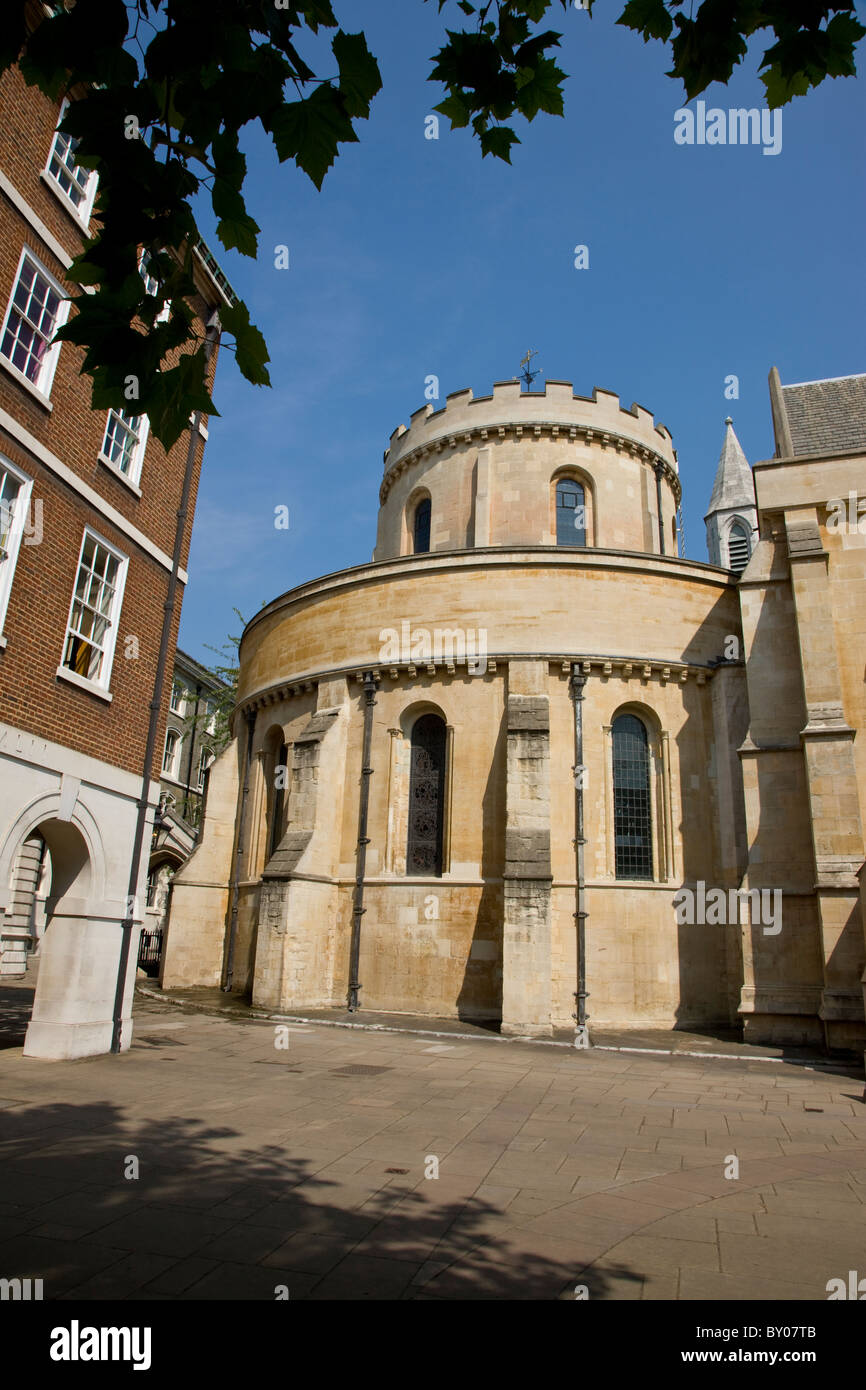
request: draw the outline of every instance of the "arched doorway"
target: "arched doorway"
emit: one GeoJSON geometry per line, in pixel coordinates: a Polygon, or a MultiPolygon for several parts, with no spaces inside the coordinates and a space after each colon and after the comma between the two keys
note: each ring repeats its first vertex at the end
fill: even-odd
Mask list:
{"type": "Polygon", "coordinates": [[[90,898],[93,884],[90,853],[84,835],[75,824],[50,816],[24,832],[10,863],[8,904],[0,929],[0,961],[3,989],[0,1001],[0,1033],[5,1046],[20,1046],[41,1007],[57,1014],[69,1011],[71,994],[82,985],[62,932],[56,925],[73,906],[90,898]]]}
{"type": "Polygon", "coordinates": [[[170,852],[164,851],[154,853],[149,860],[145,907],[137,960],[138,967],[150,977],[155,978],[159,976],[173,877],[184,861],[180,856],[170,852]]]}
{"type": "Polygon", "coordinates": [[[40,940],[38,973],[24,1046],[24,1056],[60,1059],[97,1055],[111,1051],[116,1025],[119,1051],[129,1047],[132,1036],[132,1003],[142,905],[137,896],[130,905],[122,851],[125,839],[115,835],[108,856],[103,838],[105,808],[73,779],[70,785],[44,792],[21,811],[0,845],[0,936],[10,916],[14,886],[36,876],[28,861],[39,848],[38,834],[45,843],[44,861],[51,865],[40,890],[45,902],[45,929],[40,940]],[[129,940],[123,932],[130,906],[133,914],[129,940]],[[126,967],[119,991],[119,971],[125,958],[126,967]]]}

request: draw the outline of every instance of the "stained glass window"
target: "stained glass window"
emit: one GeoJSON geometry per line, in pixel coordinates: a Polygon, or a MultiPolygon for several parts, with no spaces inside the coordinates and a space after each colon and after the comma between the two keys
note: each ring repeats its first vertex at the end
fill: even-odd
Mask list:
{"type": "Polygon", "coordinates": [[[652,879],[653,873],[649,748],[646,727],[635,715],[624,714],[616,718],[612,727],[613,757],[615,872],[618,879],[652,879]]]}
{"type": "Polygon", "coordinates": [[[446,725],[438,715],[428,714],[419,718],[412,729],[411,748],[407,858],[407,875],[438,876],[442,874],[443,860],[443,837],[446,761],[446,725]]]}

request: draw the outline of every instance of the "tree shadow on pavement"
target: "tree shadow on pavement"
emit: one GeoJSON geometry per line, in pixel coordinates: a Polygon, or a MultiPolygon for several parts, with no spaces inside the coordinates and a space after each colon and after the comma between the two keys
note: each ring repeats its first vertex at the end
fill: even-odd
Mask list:
{"type": "Polygon", "coordinates": [[[0,1050],[22,1046],[31,1015],[35,992],[35,985],[31,987],[21,985],[0,987],[0,1050]]]}
{"type": "MultiPolygon", "coordinates": [[[[42,1278],[45,1299],[362,1299],[560,1299],[572,1296],[589,1259],[562,1242],[515,1227],[496,1203],[452,1192],[417,1171],[404,1174],[372,1173],[333,1178],[315,1174],[312,1162],[296,1158],[282,1145],[251,1146],[233,1125],[215,1126],[184,1116],[142,1122],[111,1102],[0,1109],[0,1278],[42,1278]]],[[[605,1298],[606,1275],[592,1270],[591,1297],[605,1298]]],[[[641,1275],[618,1269],[610,1274],[618,1286],[641,1275]]],[[[158,1082],[151,1097],[138,1102],[146,1108],[159,1104],[158,1082]]]]}

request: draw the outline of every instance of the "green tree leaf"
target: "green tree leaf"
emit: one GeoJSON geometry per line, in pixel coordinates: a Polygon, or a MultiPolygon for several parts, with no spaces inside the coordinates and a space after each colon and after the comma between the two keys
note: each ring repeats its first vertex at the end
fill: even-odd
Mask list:
{"type": "Polygon", "coordinates": [[[433,109],[448,118],[452,128],[462,128],[469,125],[470,113],[463,101],[457,95],[451,95],[433,109]]]}
{"type": "Polygon", "coordinates": [[[292,158],[320,190],[325,175],[335,161],[340,143],[358,142],[340,93],[323,83],[307,98],[289,104],[278,113],[272,124],[272,134],[280,162],[292,158]]]}
{"type": "Polygon", "coordinates": [[[520,70],[517,77],[518,89],[517,105],[520,111],[529,121],[533,120],[539,111],[561,116],[564,110],[562,84],[566,75],[557,65],[553,59],[541,58],[533,68],[520,70]],[[521,83],[520,76],[521,72],[525,72],[529,75],[521,83]]]}
{"type": "Polygon", "coordinates": [[[624,10],[617,20],[617,24],[628,27],[642,34],[646,43],[652,38],[666,41],[671,35],[673,28],[673,20],[665,4],[665,0],[628,0],[624,10]]]}
{"type": "MultiPolygon", "coordinates": [[[[240,131],[257,120],[270,135],[281,161],[294,160],[319,189],[344,144],[357,142],[353,121],[368,117],[382,78],[364,35],[340,28],[330,0],[290,0],[285,9],[268,0],[209,0],[205,23],[201,0],[80,0],[48,9],[29,0],[5,0],[0,40],[0,75],[17,60],[25,80],[54,101],[70,95],[62,130],[77,140],[80,164],[99,175],[93,235],[70,268],[70,279],[93,292],[78,294],[59,338],[80,350],[81,370],[92,379],[94,404],[124,405],[123,382],[131,374],[141,382],[137,410],[149,416],[154,437],[167,446],[186,429],[190,411],[207,399],[202,325],[192,310],[197,294],[192,251],[200,241],[192,204],[203,186],[208,187],[222,245],[255,257],[259,229],[244,200],[246,163],[239,144],[240,131]],[[327,30],[338,72],[319,76],[300,48],[327,30]],[[158,294],[146,295],[138,267],[140,249],[147,250],[158,294]],[[171,305],[168,322],[158,322],[164,301],[171,305]]],[[[726,82],[747,53],[747,40],[761,33],[766,41],[760,69],[771,107],[783,104],[828,79],[855,74],[855,49],[866,31],[845,0],[689,0],[627,0],[617,23],[672,47],[672,76],[694,97],[714,81],[726,82]]],[[[561,36],[540,26],[555,0],[436,0],[440,14],[449,3],[466,28],[445,28],[445,41],[433,58],[431,79],[445,88],[437,109],[456,129],[470,126],[483,154],[509,161],[518,134],[509,124],[517,115],[531,122],[541,112],[562,115],[564,75],[552,57],[561,36]]],[[[240,300],[222,312],[225,333],[233,337],[239,369],[254,384],[268,385],[267,347],[240,300]]],[[[325,48],[320,37],[312,47],[319,58],[325,48]]]]}
{"type": "Polygon", "coordinates": [[[236,343],[236,355],[239,368],[246,379],[256,385],[266,386],[270,384],[270,378],[265,364],[270,360],[265,341],[260,331],[251,323],[247,306],[240,301],[231,307],[225,306],[219,311],[222,327],[234,336],[236,343]]]}
{"type": "Polygon", "coordinates": [[[516,143],[520,143],[519,138],[514,131],[507,127],[497,126],[482,132],[480,136],[481,149],[484,156],[491,154],[507,163],[511,164],[511,146],[516,143]]]}
{"type": "Polygon", "coordinates": [[[381,78],[377,62],[368,49],[365,36],[361,33],[346,35],[341,29],[332,39],[332,50],[338,62],[340,77],[340,87],[346,112],[351,117],[368,118],[372,99],[381,88],[381,78]]]}

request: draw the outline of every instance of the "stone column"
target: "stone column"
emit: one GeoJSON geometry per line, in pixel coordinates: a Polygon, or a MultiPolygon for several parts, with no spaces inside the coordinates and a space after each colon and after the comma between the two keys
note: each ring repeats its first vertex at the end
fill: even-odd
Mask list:
{"type": "Polygon", "coordinates": [[[488,445],[477,452],[474,509],[475,518],[473,542],[476,548],[490,546],[490,501],[491,493],[490,482],[491,460],[491,450],[488,445]]]}
{"type": "Polygon", "coordinates": [[[801,733],[806,771],[816,872],[816,887],[823,945],[824,975],[820,1014],[826,1025],[828,1045],[845,1046],[864,1039],[863,1006],[860,979],[865,955],[857,873],[863,861],[863,835],[853,745],[855,734],[844,715],[836,646],[827,552],[823,548],[816,514],[799,511],[785,516],[789,561],[808,719],[801,733]]]}
{"type": "Polygon", "coordinates": [[[550,727],[547,661],[513,661],[509,663],[507,706],[506,832],[504,890],[502,1033],[542,1036],[551,1034],[551,897],[552,875],[550,843],[550,727]]]}
{"type": "Polygon", "coordinates": [[[389,728],[389,762],[388,766],[386,838],[383,859],[383,868],[385,873],[394,873],[396,851],[400,830],[398,807],[400,769],[399,746],[403,736],[400,728],[389,728]]]}
{"type": "MultiPolygon", "coordinates": [[[[605,824],[604,847],[604,876],[609,879],[615,879],[615,863],[614,800],[613,779],[612,724],[602,725],[604,758],[605,786],[605,824]]],[[[601,872],[599,866],[596,872],[601,872]]]]}
{"type": "Polygon", "coordinates": [[[339,928],[337,878],[342,820],[350,698],[345,679],[319,682],[316,711],[294,741],[287,829],[262,872],[252,1004],[267,1008],[319,1007],[333,1003],[335,953],[339,928]]]}
{"type": "Polygon", "coordinates": [[[660,732],[661,745],[663,812],[666,852],[663,879],[670,880],[676,878],[676,849],[673,828],[669,734],[665,729],[660,732]]]}
{"type": "Polygon", "coordinates": [[[160,982],[162,988],[216,987],[220,984],[230,902],[230,890],[246,733],[245,729],[241,741],[234,739],[217,758],[209,770],[207,806],[199,840],[188,859],[174,876],[163,949],[160,982]]]}
{"type": "MultiPolygon", "coordinates": [[[[247,819],[245,829],[247,848],[246,860],[247,878],[252,879],[259,877],[266,861],[269,847],[270,828],[268,815],[270,798],[273,793],[273,784],[269,785],[269,751],[265,746],[253,752],[249,778],[247,819]]],[[[285,794],[288,799],[288,787],[285,794]]]]}
{"type": "MultiPolygon", "coordinates": [[[[56,901],[49,899],[50,941],[41,959],[34,1003],[23,1050],[25,1056],[52,1059],[67,1059],[108,1053],[111,1047],[115,994],[120,963],[121,928],[125,918],[124,903],[66,896],[56,901]]],[[[122,998],[121,1052],[129,1048],[132,1036],[132,998],[136,975],[141,921],[134,921],[122,998]]]]}
{"type": "MultiPolygon", "coordinates": [[[[749,718],[745,670],[741,664],[721,665],[710,683],[712,722],[712,761],[715,804],[715,837],[712,860],[717,872],[713,881],[727,890],[740,888],[748,866],[748,852],[743,781],[738,750],[748,732],[749,718]]],[[[744,941],[748,941],[746,952],[749,957],[750,989],[754,986],[755,966],[750,928],[744,902],[739,899],[736,919],[729,918],[724,929],[724,959],[727,1004],[731,1023],[736,1022],[744,976],[744,941]]]]}
{"type": "MultiPolygon", "coordinates": [[[[740,886],[743,891],[783,889],[783,927],[779,935],[768,935],[745,914],[741,932],[742,983],[739,1007],[747,1042],[784,1042],[805,1045],[821,1044],[824,1031],[818,1017],[823,982],[821,928],[815,894],[809,799],[800,735],[806,716],[785,528],[773,517],[763,519],[764,534],[738,584],[746,665],[749,729],[738,751],[741,763],[748,860],[740,886]]],[[[719,740],[737,733],[717,728],[719,740]]]]}
{"type": "Polygon", "coordinates": [[[454,726],[450,724],[446,724],[446,766],[445,789],[445,803],[443,811],[443,839],[442,868],[443,874],[449,873],[451,868],[452,813],[453,803],[454,726]]]}

